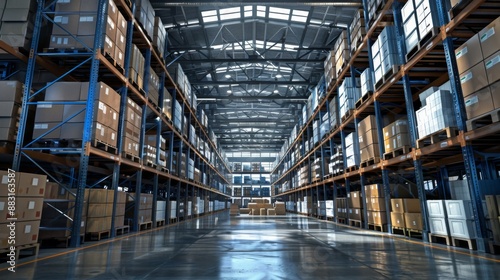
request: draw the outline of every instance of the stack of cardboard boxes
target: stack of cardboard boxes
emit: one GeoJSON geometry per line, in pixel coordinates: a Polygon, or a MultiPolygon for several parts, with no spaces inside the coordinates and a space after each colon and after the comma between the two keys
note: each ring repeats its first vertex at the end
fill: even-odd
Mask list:
{"type": "Polygon", "coordinates": [[[162,201],[158,200],[157,202],[156,209],[156,215],[155,215],[157,223],[159,221],[165,221],[166,217],[166,201],[162,201]]]}
{"type": "Polygon", "coordinates": [[[361,97],[361,88],[360,79],[356,77],[354,84],[351,77],[346,77],[339,88],[339,115],[342,119],[349,111],[355,109],[355,104],[357,100],[361,97]]]}
{"type": "Polygon", "coordinates": [[[330,101],[329,105],[330,119],[330,126],[332,129],[337,128],[340,123],[339,112],[338,101],[336,96],[330,101]]]}
{"type": "MultiPolygon", "coordinates": [[[[71,237],[72,220],[74,216],[75,199],[76,189],[72,189],[69,191],[58,184],[51,182],[47,182],[45,191],[41,222],[40,223],[41,230],[40,228],[39,240],[66,238],[71,237]]],[[[80,230],[80,235],[84,235],[85,231],[89,190],[85,190],[80,230]]]]}
{"type": "Polygon", "coordinates": [[[3,92],[0,96],[0,141],[15,142],[18,130],[18,129],[23,91],[23,84],[17,81],[0,81],[0,92],[3,92]]]}
{"type": "MultiPolygon", "coordinates": [[[[127,197],[127,193],[122,191],[117,191],[117,196],[116,207],[114,217],[115,225],[114,223],[115,228],[122,227],[124,226],[125,218],[126,207],[127,197]]],[[[111,194],[113,194],[112,192],[111,190],[111,194]]]]}
{"type": "Polygon", "coordinates": [[[360,9],[354,14],[354,18],[349,28],[350,33],[351,49],[351,53],[354,53],[361,44],[366,33],[364,15],[364,10],[360,9]]]}
{"type": "Polygon", "coordinates": [[[13,234],[9,225],[12,221],[11,218],[18,218],[15,221],[15,237],[15,246],[18,247],[22,245],[35,244],[38,242],[38,238],[40,222],[42,215],[43,204],[46,182],[46,176],[34,174],[18,172],[14,173],[0,170],[0,249],[4,249],[9,248],[13,245],[10,241],[13,234]],[[8,198],[15,194],[15,209],[13,212],[9,205],[12,200],[8,198]],[[8,191],[14,189],[14,193],[8,191]],[[15,184],[13,187],[8,184],[15,184]]]}
{"type": "Polygon", "coordinates": [[[336,61],[335,66],[336,74],[336,78],[340,78],[339,77],[343,69],[348,65],[350,57],[350,53],[349,49],[347,31],[343,30],[340,34],[336,41],[334,46],[335,54],[335,59],[336,61]]]}
{"type": "Polygon", "coordinates": [[[0,2],[0,16],[1,20],[0,39],[13,47],[20,47],[29,50],[31,46],[31,40],[34,28],[34,18],[36,11],[36,5],[37,1],[33,0],[5,0],[0,2]]]}
{"type": "Polygon", "coordinates": [[[302,167],[301,167],[299,172],[300,174],[299,187],[309,184],[309,164],[308,166],[307,164],[302,167]]]}
{"type": "Polygon", "coordinates": [[[394,74],[396,72],[393,71],[394,67],[399,66],[401,63],[398,52],[396,35],[394,26],[386,26],[380,34],[375,42],[372,46],[372,49],[375,84],[381,86],[384,76],[389,75],[390,73],[394,74]]]}
{"type": "Polygon", "coordinates": [[[129,79],[137,85],[139,89],[144,89],[145,59],[142,53],[138,47],[134,44],[132,47],[130,59],[129,75],[129,79]]]}
{"type": "Polygon", "coordinates": [[[403,228],[411,230],[422,231],[422,217],[420,205],[420,200],[413,198],[392,198],[391,201],[391,209],[392,207],[391,216],[391,222],[393,227],[403,228]]]}
{"type": "Polygon", "coordinates": [[[344,170],[343,154],[342,150],[340,146],[336,146],[333,150],[334,150],[334,154],[331,156],[329,166],[329,172],[334,175],[338,175],[342,173],[344,170]]]}
{"type": "Polygon", "coordinates": [[[230,209],[230,216],[238,216],[239,214],[239,208],[238,204],[233,204],[235,203],[231,204],[230,209]]]}
{"type": "Polygon", "coordinates": [[[419,138],[421,138],[446,128],[451,127],[456,127],[456,118],[454,112],[452,94],[448,91],[435,88],[430,88],[421,94],[421,101],[426,100],[422,103],[422,107],[416,112],[417,122],[418,126],[417,126],[419,138]],[[424,99],[422,98],[426,95],[428,96],[424,99]]]}
{"type": "Polygon", "coordinates": [[[185,96],[187,102],[190,104],[192,99],[192,90],[191,85],[180,64],[173,64],[167,67],[169,68],[167,69],[169,74],[173,79],[175,81],[179,88],[181,93],[185,96]]]}
{"type": "Polygon", "coordinates": [[[500,243],[500,195],[486,195],[485,198],[486,200],[487,210],[489,221],[491,225],[492,237],[495,243],[500,243]]]}
{"type": "Polygon", "coordinates": [[[327,200],[325,201],[326,213],[326,217],[331,218],[335,217],[334,216],[335,211],[334,210],[334,205],[333,200],[327,200]]]}
{"type": "Polygon", "coordinates": [[[389,210],[386,208],[384,190],[383,185],[379,184],[372,184],[370,185],[365,185],[365,189],[367,212],[367,218],[368,224],[370,224],[378,226],[382,226],[387,224],[387,215],[386,211],[389,210]]]}
{"type": "MultiPolygon", "coordinates": [[[[138,202],[135,201],[135,193],[130,193],[127,197],[126,210],[125,216],[128,221],[133,221],[134,215],[134,208],[139,206],[138,224],[142,224],[146,223],[151,222],[152,216],[153,196],[154,195],[150,194],[140,193],[140,201],[138,202]]],[[[130,222],[128,226],[131,226],[130,222]]]]}
{"type": "Polygon", "coordinates": [[[152,67],[150,67],[149,72],[148,98],[151,100],[154,105],[158,106],[159,104],[159,96],[160,82],[159,78],[157,74],[152,67]]]}
{"type": "Polygon", "coordinates": [[[436,27],[440,27],[436,2],[429,0],[410,0],[402,7],[401,13],[404,24],[404,32],[406,47],[408,53],[417,47],[418,42],[424,39],[430,39],[431,37],[427,35],[436,27]]]}
{"type": "Polygon", "coordinates": [[[319,157],[314,160],[313,165],[312,173],[311,178],[312,176],[312,181],[316,181],[322,179],[328,172],[328,159],[327,157],[323,158],[319,157]],[[323,170],[323,166],[324,168],[324,173],[323,170]]]}
{"type": "Polygon", "coordinates": [[[364,96],[369,93],[373,93],[374,91],[374,74],[371,68],[367,68],[361,73],[360,77],[361,83],[361,96],[364,96]]]}
{"type": "Polygon", "coordinates": [[[144,153],[144,157],[143,162],[145,163],[156,164],[157,156],[157,149],[160,149],[159,156],[159,162],[161,166],[166,166],[166,140],[161,135],[158,143],[156,135],[146,135],[145,138],[144,153]]]}
{"type": "Polygon", "coordinates": [[[500,24],[500,17],[499,17],[460,47],[455,50],[458,70],[460,74],[461,85],[468,119],[472,119],[483,115],[500,108],[500,24]]]}
{"type": "Polygon", "coordinates": [[[335,51],[333,50],[328,52],[327,56],[324,62],[324,73],[325,77],[326,85],[327,88],[332,87],[336,80],[336,72],[335,68],[336,64],[335,57],[335,51]]]}
{"type": "Polygon", "coordinates": [[[321,118],[321,123],[319,131],[319,139],[323,139],[327,133],[329,133],[331,129],[330,118],[329,114],[325,113],[321,118]]]}
{"type": "Polygon", "coordinates": [[[161,58],[165,57],[164,56],[165,50],[166,35],[166,31],[163,23],[162,22],[160,17],[155,17],[154,24],[153,40],[152,42],[154,47],[156,47],[158,51],[161,58]]]}
{"type": "Polygon", "coordinates": [[[356,192],[352,192],[348,193],[348,198],[349,212],[348,214],[349,220],[362,221],[364,220],[363,213],[363,206],[361,192],[359,191],[354,191],[356,192]]]}
{"type": "Polygon", "coordinates": [[[376,122],[376,118],[374,115],[370,115],[358,123],[358,133],[360,153],[360,161],[361,163],[369,161],[374,159],[374,162],[378,162],[380,158],[380,153],[378,135],[378,131],[376,122]]]}
{"type": "Polygon", "coordinates": [[[349,134],[345,137],[345,143],[346,149],[345,154],[346,152],[346,157],[345,168],[348,168],[354,166],[358,166],[359,164],[359,159],[358,154],[360,150],[358,146],[358,141],[354,141],[355,134],[354,132],[349,134]]]}
{"type": "Polygon", "coordinates": [[[142,108],[131,99],[129,97],[127,100],[127,105],[125,115],[125,133],[122,138],[122,150],[124,154],[129,155],[133,157],[139,157],[139,140],[142,123],[142,108]]]}
{"type": "Polygon", "coordinates": [[[335,216],[342,219],[347,219],[348,216],[347,211],[347,198],[336,198],[336,211],[335,216]]]}
{"type": "Polygon", "coordinates": [[[172,120],[172,109],[173,103],[172,97],[168,90],[164,90],[163,93],[163,102],[162,100],[163,105],[162,110],[162,114],[168,118],[170,120],[172,120]]]}
{"type": "Polygon", "coordinates": [[[142,25],[146,34],[147,35],[151,38],[152,38],[154,34],[155,16],[155,11],[151,4],[149,0],[135,0],[135,17],[142,25]]]}
{"type": "Polygon", "coordinates": [[[408,124],[406,118],[402,118],[394,122],[383,128],[385,152],[388,153],[405,147],[409,148],[411,145],[409,136],[408,131],[408,124]]]}
{"type": "Polygon", "coordinates": [[[89,189],[88,200],[87,220],[86,231],[88,233],[96,233],[110,231],[113,214],[114,191],[106,189],[89,189]]]}
{"type": "MultiPolygon", "coordinates": [[[[45,102],[39,102],[36,109],[35,124],[33,134],[33,138],[49,139],[56,140],[64,139],[71,140],[81,140],[83,136],[83,131],[85,119],[86,105],[82,104],[53,104],[57,102],[70,101],[86,101],[89,89],[89,82],[58,82],[47,88],[45,95],[45,102]],[[67,120],[63,125],[47,134],[48,131],[67,120]]],[[[117,147],[117,137],[120,103],[120,98],[119,94],[103,82],[99,82],[95,89],[93,126],[92,139],[112,147],[117,147]]]]}
{"type": "Polygon", "coordinates": [[[370,22],[370,26],[374,23],[377,18],[380,11],[383,7],[383,6],[386,2],[383,0],[368,0],[368,11],[370,22]]]}

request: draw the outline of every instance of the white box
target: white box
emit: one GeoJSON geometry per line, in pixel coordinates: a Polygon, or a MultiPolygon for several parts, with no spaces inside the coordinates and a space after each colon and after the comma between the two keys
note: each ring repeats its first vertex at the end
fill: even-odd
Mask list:
{"type": "Polygon", "coordinates": [[[446,205],[446,209],[447,215],[449,219],[460,219],[464,220],[469,219],[474,219],[474,216],[472,208],[472,204],[470,200],[447,200],[445,201],[446,205]]]}
{"type": "Polygon", "coordinates": [[[446,218],[445,205],[444,200],[427,200],[428,215],[429,217],[442,218],[446,218]]]}
{"type": "Polygon", "coordinates": [[[448,222],[449,227],[450,231],[450,235],[453,237],[469,239],[473,239],[477,237],[476,233],[475,228],[474,220],[449,219],[448,222]]]}
{"type": "Polygon", "coordinates": [[[447,236],[449,233],[448,229],[448,225],[445,218],[443,217],[429,217],[430,232],[433,234],[442,235],[447,236]]]}
{"type": "Polygon", "coordinates": [[[405,43],[406,45],[406,50],[409,51],[413,49],[417,44],[419,41],[418,33],[419,32],[415,31],[410,34],[411,35],[406,35],[405,43]]]}
{"type": "Polygon", "coordinates": [[[404,23],[410,16],[414,16],[415,7],[412,0],[408,0],[404,6],[403,6],[401,10],[402,20],[404,23]]]}

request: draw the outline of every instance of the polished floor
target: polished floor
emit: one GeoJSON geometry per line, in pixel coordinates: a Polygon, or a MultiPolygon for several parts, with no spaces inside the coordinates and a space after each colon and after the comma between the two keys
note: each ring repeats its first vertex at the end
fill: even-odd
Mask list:
{"type": "Polygon", "coordinates": [[[231,279],[415,279],[500,279],[500,258],[487,254],[472,253],[467,250],[449,248],[445,246],[424,244],[420,242],[391,237],[374,232],[352,229],[311,218],[293,215],[271,218],[242,216],[230,218],[226,211],[147,232],[135,233],[99,243],[87,242],[84,247],[76,249],[43,249],[36,261],[33,257],[22,259],[14,273],[7,271],[5,263],[0,266],[0,279],[231,279]]]}

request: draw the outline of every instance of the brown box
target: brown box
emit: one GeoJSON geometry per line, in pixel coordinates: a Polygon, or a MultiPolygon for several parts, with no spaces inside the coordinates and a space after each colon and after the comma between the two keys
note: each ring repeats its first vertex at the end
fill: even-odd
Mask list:
{"type": "Polygon", "coordinates": [[[368,197],[366,198],[377,197],[385,197],[384,192],[384,188],[382,184],[373,184],[369,185],[365,185],[365,195],[368,197]]]}
{"type": "Polygon", "coordinates": [[[421,213],[404,213],[405,218],[405,222],[406,228],[410,229],[419,230],[423,230],[422,221],[422,217],[421,213]]]}
{"type": "Polygon", "coordinates": [[[0,127],[0,140],[3,141],[8,141],[12,142],[16,141],[17,133],[17,128],[7,127],[8,128],[2,127],[0,127]]]}
{"type": "Polygon", "coordinates": [[[69,197],[68,191],[64,188],[59,185],[59,184],[52,182],[46,182],[45,193],[44,198],[47,199],[68,199],[69,197]]]}
{"type": "Polygon", "coordinates": [[[144,223],[150,222],[152,217],[152,209],[141,209],[143,210],[139,210],[139,224],[144,223]]]}
{"type": "Polygon", "coordinates": [[[478,33],[479,39],[481,46],[483,57],[488,57],[490,56],[499,50],[500,42],[500,17],[499,17],[478,33]]]}
{"type": "Polygon", "coordinates": [[[20,176],[20,172],[10,173],[5,170],[0,170],[0,196],[8,196],[9,194],[9,184],[14,184],[19,181],[20,176]]]}
{"type": "Polygon", "coordinates": [[[355,191],[357,192],[350,192],[349,195],[349,206],[353,208],[363,208],[361,193],[360,191],[355,191]]]}
{"type": "MultiPolygon", "coordinates": [[[[76,101],[80,100],[80,92],[82,83],[78,82],[57,82],[46,89],[45,98],[46,101],[76,101]]],[[[85,98],[81,100],[86,100],[85,98]]]]}
{"type": "Polygon", "coordinates": [[[370,130],[375,130],[377,129],[376,118],[374,115],[370,115],[358,123],[358,131],[359,133],[364,132],[366,132],[370,130]]]}
{"type": "MultiPolygon", "coordinates": [[[[67,0],[63,1],[57,1],[56,4],[56,11],[72,12],[81,10],[80,9],[80,1],[82,0],[67,0]]],[[[84,3],[89,2],[87,1],[83,1],[84,3]]]]}
{"type": "Polygon", "coordinates": [[[106,137],[106,144],[113,147],[117,147],[117,132],[114,130],[110,128],[107,128],[106,137]]]}
{"type": "Polygon", "coordinates": [[[421,207],[420,200],[417,198],[406,198],[408,199],[403,199],[404,208],[404,212],[409,213],[421,213],[421,207]]]}
{"type": "Polygon", "coordinates": [[[124,225],[125,216],[123,215],[119,215],[121,216],[116,216],[115,219],[115,228],[119,227],[123,227],[124,225]]]}
{"type": "MultiPolygon", "coordinates": [[[[15,231],[15,235],[16,237],[15,242],[15,246],[18,247],[24,245],[37,243],[38,239],[39,230],[40,224],[40,220],[36,221],[32,221],[16,222],[15,231]]],[[[8,238],[10,235],[10,230],[6,223],[4,224],[0,224],[0,248],[7,248],[12,245],[8,243],[8,238]]]]}
{"type": "Polygon", "coordinates": [[[61,105],[45,104],[39,103],[36,107],[35,122],[37,123],[56,122],[60,122],[63,120],[64,112],[64,106],[66,105],[61,105]]]}
{"type": "Polygon", "coordinates": [[[127,193],[122,191],[117,191],[117,204],[119,204],[126,203],[127,201],[127,193]]]}
{"type": "Polygon", "coordinates": [[[104,36],[104,41],[103,45],[104,53],[108,55],[114,59],[115,51],[115,44],[114,42],[115,38],[111,39],[111,37],[107,36],[104,36]]]}
{"type": "Polygon", "coordinates": [[[479,90],[487,86],[488,86],[488,81],[485,68],[484,63],[480,63],[464,72],[460,75],[461,87],[462,87],[463,97],[466,97],[479,90]]]}
{"type": "Polygon", "coordinates": [[[367,212],[368,218],[368,223],[371,224],[378,225],[382,225],[387,224],[387,215],[385,211],[369,211],[367,212]]]}
{"type": "Polygon", "coordinates": [[[116,21],[117,29],[121,31],[124,34],[128,33],[127,32],[127,22],[122,13],[118,11],[118,16],[116,21]]]}
{"type": "Polygon", "coordinates": [[[83,123],[85,120],[85,116],[86,110],[85,112],[86,105],[72,104],[65,104],[64,106],[62,119],[64,120],[68,120],[68,122],[76,122],[83,123]],[[73,117],[70,119],[68,118],[73,117]]]}
{"type": "Polygon", "coordinates": [[[126,33],[122,32],[121,30],[117,30],[115,40],[114,38],[115,46],[119,48],[120,50],[125,51],[126,47],[126,33]]]}
{"type": "Polygon", "coordinates": [[[386,211],[385,200],[385,198],[376,198],[370,197],[372,198],[366,198],[367,210],[372,211],[386,211]]]}
{"type": "Polygon", "coordinates": [[[115,216],[123,216],[125,215],[126,205],[125,203],[117,203],[116,205],[116,209],[115,216]]]}
{"type": "Polygon", "coordinates": [[[78,30],[78,27],[80,16],[79,14],[58,14],[56,13],[54,17],[54,22],[58,24],[53,24],[52,32],[52,36],[57,35],[64,35],[77,34],[78,30]],[[65,30],[62,29],[64,28],[65,30]]]}
{"type": "Polygon", "coordinates": [[[494,107],[496,109],[500,108],[500,81],[499,81],[495,83],[491,85],[490,84],[490,89],[493,101],[494,107]]]}
{"type": "Polygon", "coordinates": [[[408,132],[408,125],[407,120],[406,118],[402,118],[394,122],[383,128],[384,140],[388,139],[395,136],[399,134],[407,134],[408,132]]]}
{"type": "MultiPolygon", "coordinates": [[[[77,35],[78,37],[83,36],[96,36],[96,26],[97,16],[89,14],[81,14],[80,16],[77,35]]],[[[106,27],[105,34],[114,40],[116,36],[116,31],[117,27],[115,22],[109,15],[106,20],[106,27]]]]}
{"type": "Polygon", "coordinates": [[[47,177],[46,175],[33,174],[29,173],[18,172],[19,177],[16,182],[17,188],[16,193],[17,197],[44,197],[45,192],[45,188],[47,177]]]}
{"type": "Polygon", "coordinates": [[[113,204],[111,203],[89,203],[88,207],[87,216],[87,217],[91,218],[100,217],[105,217],[112,216],[113,204]]]}
{"type": "Polygon", "coordinates": [[[479,40],[479,36],[477,34],[472,37],[465,43],[461,46],[455,50],[455,53],[459,74],[461,74],[479,63],[483,60],[483,57],[479,40]]]}
{"type": "Polygon", "coordinates": [[[86,232],[92,233],[95,232],[109,231],[111,228],[111,221],[112,217],[97,217],[93,218],[87,218],[86,227],[86,232]]]}
{"type": "Polygon", "coordinates": [[[404,213],[405,211],[403,199],[399,198],[394,198],[392,199],[391,200],[391,204],[392,212],[397,213],[404,213]]]}
{"type": "Polygon", "coordinates": [[[125,62],[124,51],[115,46],[114,53],[114,58],[117,64],[123,68],[125,66],[125,62]]]}
{"type": "Polygon", "coordinates": [[[71,49],[76,47],[77,45],[77,41],[70,35],[51,35],[50,41],[49,48],[58,49],[71,49]]]}
{"type": "Polygon", "coordinates": [[[20,111],[20,105],[17,103],[13,101],[1,101],[0,104],[0,117],[5,117],[9,118],[18,116],[20,111]]]}
{"type": "Polygon", "coordinates": [[[494,195],[487,195],[485,196],[486,202],[488,215],[491,223],[492,233],[494,241],[499,242],[500,242],[500,221],[496,218],[499,216],[499,212],[500,204],[499,202],[494,195]]]}
{"type": "Polygon", "coordinates": [[[0,81],[0,92],[3,94],[0,94],[0,101],[14,101],[18,103],[21,103],[22,98],[23,94],[23,85],[21,82],[17,81],[0,81]]]}
{"type": "Polygon", "coordinates": [[[9,207],[8,202],[9,202],[8,197],[0,197],[0,223],[7,223],[9,218],[17,218],[17,222],[35,220],[40,220],[43,206],[43,197],[32,197],[34,198],[26,197],[19,197],[15,200],[16,204],[15,215],[13,216],[10,215],[11,211],[7,208],[9,207]]]}
{"type": "MultiPolygon", "coordinates": [[[[104,83],[100,81],[97,86],[99,90],[95,90],[95,100],[99,100],[103,102],[111,108],[119,112],[120,104],[120,95],[113,89],[104,83]]],[[[79,99],[82,100],[87,100],[89,83],[87,82],[81,84],[81,87],[79,99]]]]}
{"type": "MultiPolygon", "coordinates": [[[[60,122],[56,122],[54,123],[35,123],[33,131],[33,139],[35,139],[41,136],[53,128],[60,124],[60,122]]],[[[60,127],[45,135],[40,139],[60,139],[61,137],[61,128],[60,127]]]]}
{"type": "Polygon", "coordinates": [[[390,152],[403,147],[404,146],[410,146],[410,140],[409,135],[405,133],[406,134],[399,134],[390,138],[386,140],[384,140],[385,146],[385,150],[386,152],[390,152]]]}
{"type": "Polygon", "coordinates": [[[349,219],[354,220],[361,221],[363,220],[363,216],[362,212],[363,210],[359,208],[351,208],[349,209],[349,213],[348,215],[349,219]]]}
{"type": "Polygon", "coordinates": [[[399,213],[401,212],[395,213],[397,212],[391,212],[391,223],[393,227],[406,228],[405,220],[404,217],[404,213],[399,213]]]}
{"type": "Polygon", "coordinates": [[[378,145],[379,144],[373,144],[361,149],[360,151],[361,161],[362,162],[368,161],[368,160],[376,158],[380,158],[380,151],[378,145]]]}
{"type": "Polygon", "coordinates": [[[359,132],[359,145],[360,149],[362,149],[368,146],[373,144],[377,144],[378,146],[378,134],[377,130],[373,129],[370,130],[366,132],[359,132]]]}
{"type": "Polygon", "coordinates": [[[474,118],[489,112],[495,109],[494,104],[491,93],[489,87],[487,87],[472,94],[465,98],[465,106],[468,119],[474,118]]]}
{"type": "Polygon", "coordinates": [[[484,60],[485,67],[489,84],[492,84],[499,80],[500,80],[500,51],[496,52],[496,53],[489,57],[484,60]]]}
{"type": "Polygon", "coordinates": [[[89,204],[96,203],[113,203],[114,199],[114,197],[113,190],[103,189],[90,189],[89,192],[89,204]]]}

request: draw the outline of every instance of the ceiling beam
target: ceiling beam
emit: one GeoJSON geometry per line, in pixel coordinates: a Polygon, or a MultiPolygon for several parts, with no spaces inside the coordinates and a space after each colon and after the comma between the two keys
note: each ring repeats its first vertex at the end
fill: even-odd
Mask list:
{"type": "Polygon", "coordinates": [[[206,86],[235,85],[239,85],[243,84],[250,85],[277,85],[300,86],[312,86],[316,84],[318,84],[308,81],[268,81],[246,80],[244,81],[193,81],[192,80],[191,85],[196,86],[206,86]]]}
{"type": "Polygon", "coordinates": [[[269,123],[284,124],[295,125],[296,123],[294,120],[290,119],[283,120],[279,119],[275,119],[259,118],[251,119],[243,118],[240,118],[236,119],[213,119],[209,121],[210,124],[214,124],[219,123],[226,124],[232,126],[228,123],[237,123],[235,124],[244,123],[260,123],[269,125],[269,123]]]}
{"type": "Polygon", "coordinates": [[[233,6],[240,5],[276,5],[299,6],[327,6],[350,7],[361,7],[363,1],[359,0],[355,0],[333,1],[311,0],[306,1],[290,0],[274,0],[270,1],[254,0],[233,0],[229,2],[227,1],[198,0],[184,0],[182,1],[151,1],[154,7],[183,6],[225,6],[229,5],[233,6]]]}
{"type": "Polygon", "coordinates": [[[267,59],[257,58],[228,58],[222,59],[218,58],[198,59],[190,59],[186,58],[181,62],[194,63],[233,63],[231,62],[238,63],[267,63],[271,62],[276,63],[324,63],[324,58],[323,60],[319,59],[311,59],[279,58],[271,58],[267,59]]]}
{"type": "Polygon", "coordinates": [[[304,96],[304,97],[297,96],[297,97],[288,96],[290,97],[277,95],[259,96],[239,96],[231,95],[229,96],[198,96],[197,99],[199,101],[207,101],[232,100],[236,100],[234,101],[242,100],[246,101],[253,100],[280,100],[290,102],[303,102],[308,100],[308,97],[304,96]]]}

